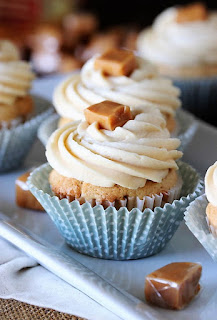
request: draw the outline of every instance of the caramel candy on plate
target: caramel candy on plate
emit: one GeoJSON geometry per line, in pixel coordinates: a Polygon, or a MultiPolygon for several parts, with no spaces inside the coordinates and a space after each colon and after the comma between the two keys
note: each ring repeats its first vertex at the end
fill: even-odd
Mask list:
{"type": "Polygon", "coordinates": [[[26,181],[27,183],[27,178],[28,178],[31,172],[27,172],[25,173],[16,179],[15,185],[16,187],[16,202],[19,207],[35,210],[45,211],[44,210],[44,209],[34,196],[32,194],[29,190],[26,181]]]}
{"type": "Polygon", "coordinates": [[[174,309],[179,310],[189,303],[200,290],[199,280],[201,276],[202,268],[201,264],[186,262],[181,262],[177,263],[172,263],[165,266],[153,272],[146,277],[145,286],[145,295],[147,302],[163,308],[174,309]]]}
{"type": "Polygon", "coordinates": [[[100,103],[91,106],[85,109],[84,112],[86,120],[89,124],[96,122],[97,122],[102,129],[113,130],[117,127],[119,126],[123,126],[128,120],[132,119],[130,108],[127,106],[122,105],[114,102],[108,101],[107,100],[100,103]]]}
{"type": "Polygon", "coordinates": [[[114,49],[116,48],[109,50],[97,58],[96,57],[95,64],[95,69],[98,70],[102,70],[105,74],[113,76],[121,76],[125,75],[126,76],[130,74],[136,67],[136,58],[133,53],[133,52],[125,50],[119,49],[114,49]]]}
{"type": "Polygon", "coordinates": [[[176,22],[181,23],[197,21],[201,21],[206,20],[208,15],[207,10],[203,3],[198,2],[196,3],[191,4],[178,8],[178,10],[176,18],[176,22]]]}

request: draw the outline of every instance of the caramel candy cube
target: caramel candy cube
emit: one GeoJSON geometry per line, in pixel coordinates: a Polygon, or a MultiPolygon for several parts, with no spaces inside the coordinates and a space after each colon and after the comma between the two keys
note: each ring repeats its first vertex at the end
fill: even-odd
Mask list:
{"type": "Polygon", "coordinates": [[[122,105],[114,102],[108,101],[103,101],[103,102],[93,105],[85,109],[84,112],[86,120],[89,124],[96,122],[98,123],[100,128],[109,130],[113,131],[116,127],[120,126],[123,126],[128,120],[132,119],[130,108],[127,106],[122,105]]]}
{"type": "Polygon", "coordinates": [[[95,69],[98,70],[102,70],[105,74],[113,76],[121,76],[125,75],[126,76],[130,74],[136,67],[137,66],[136,61],[136,59],[133,53],[133,52],[125,50],[113,48],[107,51],[95,60],[95,69]]]}
{"type": "Polygon", "coordinates": [[[26,181],[27,183],[27,178],[29,177],[30,173],[31,172],[27,172],[25,173],[16,179],[15,185],[16,187],[16,202],[19,207],[35,210],[45,211],[41,205],[37,200],[32,194],[29,190],[26,181]]]}
{"type": "Polygon", "coordinates": [[[197,21],[201,21],[206,20],[208,15],[207,10],[203,3],[198,2],[196,3],[195,3],[181,7],[178,10],[176,18],[176,22],[181,23],[197,21]]]}
{"type": "Polygon", "coordinates": [[[201,264],[186,262],[182,262],[178,263],[172,263],[165,266],[153,272],[146,277],[145,286],[145,295],[147,302],[163,308],[173,309],[180,310],[192,300],[194,296],[198,293],[200,289],[199,280],[201,276],[202,268],[201,264]]]}

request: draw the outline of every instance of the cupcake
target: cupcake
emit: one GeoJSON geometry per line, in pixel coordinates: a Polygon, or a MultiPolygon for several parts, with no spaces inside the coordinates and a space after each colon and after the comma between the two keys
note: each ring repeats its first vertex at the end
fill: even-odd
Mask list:
{"type": "Polygon", "coordinates": [[[28,185],[30,190],[46,210],[67,242],[78,251],[96,257],[119,260],[140,258],[160,252],[174,233],[182,219],[185,208],[200,192],[198,176],[194,170],[181,162],[177,164],[175,160],[181,157],[182,153],[176,150],[180,143],[179,139],[171,138],[164,118],[159,110],[150,106],[130,108],[108,100],[85,109],[85,121],[78,121],[69,123],[56,130],[49,139],[46,150],[46,155],[49,163],[38,168],[31,175],[28,181],[28,185]]]}
{"type": "Polygon", "coordinates": [[[198,116],[206,120],[213,122],[213,120],[207,111],[207,104],[209,105],[210,113],[214,110],[216,101],[216,90],[217,84],[216,80],[217,72],[217,11],[208,11],[204,4],[199,3],[195,3],[182,7],[172,7],[162,12],[155,20],[152,26],[141,32],[138,38],[137,45],[138,54],[147,59],[158,66],[161,74],[172,77],[175,84],[182,90],[182,100],[184,108],[187,108],[198,116]]]}
{"type": "Polygon", "coordinates": [[[20,61],[18,52],[15,46],[10,41],[1,40],[0,43],[0,172],[2,172],[18,167],[23,161],[34,141],[39,125],[52,111],[47,109],[50,105],[49,102],[37,97],[30,96],[29,92],[34,75],[31,70],[29,63],[22,61],[20,61]]]}
{"type": "Polygon", "coordinates": [[[30,65],[26,62],[19,60],[19,53],[17,49],[11,42],[2,40],[0,43],[0,91],[1,91],[0,98],[0,128],[5,127],[9,128],[14,126],[25,121],[33,111],[33,101],[31,97],[28,93],[34,76],[30,68],[30,65]]]}
{"type": "MultiPolygon", "coordinates": [[[[145,197],[154,197],[159,198],[160,194],[165,194],[169,200],[171,191],[177,188],[177,183],[180,190],[180,183],[175,160],[181,157],[182,153],[176,150],[180,143],[178,139],[171,139],[168,131],[166,128],[166,123],[159,110],[150,107],[136,108],[132,108],[132,114],[126,114],[126,119],[133,119],[127,121],[122,127],[118,126],[114,129],[108,126],[106,127],[104,122],[100,127],[101,120],[96,116],[97,111],[100,115],[105,110],[115,114],[121,105],[107,101],[94,105],[85,111],[87,120],[86,121],[70,123],[62,127],[53,134],[48,143],[46,154],[48,161],[54,170],[50,173],[50,182],[53,192],[60,198],[68,198],[70,202],[75,199],[79,199],[103,204],[109,203],[116,203],[119,207],[124,200],[128,208],[129,197],[133,202],[141,200],[144,202],[145,197]],[[71,135],[73,138],[69,145],[65,148],[65,143],[71,135]],[[61,150],[56,146],[62,141],[61,150]],[[160,150],[165,142],[164,150],[160,150]],[[68,157],[65,164],[66,151],[68,157]],[[100,129],[104,127],[109,129],[100,129]]],[[[144,208],[147,206],[145,200],[144,208]]],[[[101,119],[105,119],[104,114],[101,119]]]]}
{"type": "Polygon", "coordinates": [[[208,11],[202,3],[195,3],[182,7],[173,7],[165,10],[157,17],[152,26],[141,33],[138,39],[138,52],[143,56],[157,65],[162,74],[169,75],[176,78],[216,76],[217,72],[217,12],[208,11]]]}
{"type": "Polygon", "coordinates": [[[190,230],[199,241],[204,247],[214,260],[217,262],[217,182],[216,178],[217,174],[217,161],[211,166],[209,167],[206,173],[205,178],[205,193],[193,201],[187,209],[185,213],[185,218],[186,224],[190,230]]]}
{"type": "Polygon", "coordinates": [[[136,56],[131,51],[116,49],[112,49],[99,56],[95,56],[86,62],[82,68],[80,73],[72,75],[61,83],[54,91],[53,102],[58,114],[61,116],[61,125],[70,121],[84,119],[83,110],[93,104],[108,100],[122,104],[129,105],[133,108],[143,105],[150,106],[154,108],[159,108],[167,120],[167,126],[170,131],[173,131],[175,127],[175,114],[180,105],[179,96],[180,92],[178,88],[174,87],[171,81],[165,78],[160,77],[155,67],[143,59],[136,56]]]}
{"type": "Polygon", "coordinates": [[[205,177],[205,192],[208,202],[208,204],[206,208],[206,215],[207,221],[211,231],[216,238],[217,236],[217,162],[215,162],[207,171],[205,177]]]}

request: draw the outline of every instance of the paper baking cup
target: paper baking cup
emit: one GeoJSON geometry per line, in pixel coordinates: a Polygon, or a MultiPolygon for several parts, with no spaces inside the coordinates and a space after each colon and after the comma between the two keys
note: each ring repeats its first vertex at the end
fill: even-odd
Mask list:
{"type": "MultiPolygon", "coordinates": [[[[185,147],[186,147],[193,137],[194,133],[196,132],[197,124],[194,117],[190,113],[185,111],[181,109],[179,109],[176,114],[176,125],[177,123],[176,129],[172,135],[172,136],[177,137],[181,140],[181,144],[179,148],[182,152],[183,151],[185,147]]],[[[41,124],[38,131],[38,137],[41,142],[46,146],[48,140],[51,135],[57,128],[58,122],[60,118],[59,115],[55,114],[53,115],[52,115],[41,124]]]]}
{"type": "Polygon", "coordinates": [[[60,118],[58,114],[53,114],[45,120],[43,121],[39,127],[37,135],[39,139],[42,143],[45,147],[46,145],[48,140],[52,133],[56,130],[58,126],[58,122],[60,118]]]}
{"type": "Polygon", "coordinates": [[[209,77],[211,78],[195,79],[173,79],[174,85],[180,88],[182,93],[181,96],[182,104],[183,108],[189,111],[198,117],[206,121],[211,123],[216,124],[216,120],[213,116],[216,110],[217,92],[217,77],[209,77]]]}
{"type": "Polygon", "coordinates": [[[192,139],[197,129],[198,125],[198,124],[193,115],[188,112],[183,110],[184,109],[178,109],[176,113],[176,119],[177,127],[176,131],[172,135],[172,137],[176,137],[180,139],[181,140],[181,144],[179,148],[179,150],[184,151],[184,150],[190,142],[192,139]]]}
{"type": "Polygon", "coordinates": [[[185,217],[184,217],[186,225],[187,225],[190,230],[203,246],[213,259],[217,262],[217,238],[212,234],[207,222],[206,217],[206,208],[208,204],[208,202],[205,193],[190,204],[185,213],[185,217]]]}
{"type": "Polygon", "coordinates": [[[3,172],[19,167],[25,158],[33,143],[37,133],[37,130],[41,122],[49,116],[51,115],[52,111],[51,104],[46,100],[36,96],[33,96],[34,106],[34,111],[31,119],[17,126],[10,129],[4,128],[0,129],[0,172],[3,172]]]}
{"type": "Polygon", "coordinates": [[[49,164],[45,164],[34,170],[27,181],[30,190],[47,212],[66,241],[70,245],[78,252],[99,258],[118,260],[123,260],[143,258],[157,253],[162,250],[174,234],[183,218],[184,212],[189,204],[200,194],[203,186],[199,176],[193,168],[187,164],[180,161],[178,162],[180,174],[183,180],[183,184],[181,192],[182,197],[178,200],[174,200],[172,204],[165,204],[163,208],[157,207],[152,211],[151,209],[145,209],[142,213],[137,207],[129,211],[125,208],[121,208],[117,210],[113,207],[109,207],[105,210],[100,204],[92,208],[90,203],[79,204],[77,200],[70,202],[66,199],[61,200],[52,193],[48,180],[49,174],[52,169],[49,164]]]}

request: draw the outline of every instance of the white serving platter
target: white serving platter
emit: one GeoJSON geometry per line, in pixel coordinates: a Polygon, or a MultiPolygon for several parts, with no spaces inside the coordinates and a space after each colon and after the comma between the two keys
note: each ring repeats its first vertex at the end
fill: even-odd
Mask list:
{"type": "MultiPolygon", "coordinates": [[[[170,242],[162,252],[154,256],[139,260],[121,262],[96,259],[77,253],[67,246],[54,225],[46,213],[25,210],[17,207],[15,203],[15,179],[25,171],[34,165],[45,162],[44,148],[38,140],[31,151],[22,168],[18,170],[0,175],[0,211],[12,218],[17,222],[44,240],[60,249],[68,255],[74,257],[83,264],[114,284],[114,285],[144,301],[144,281],[147,274],[160,267],[171,262],[187,261],[198,262],[202,264],[203,270],[201,281],[201,291],[191,304],[182,311],[170,311],[157,308],[154,308],[159,316],[155,319],[174,319],[178,320],[187,319],[193,320],[216,319],[217,309],[217,265],[211,258],[202,246],[187,228],[183,222],[170,242]]],[[[217,160],[217,129],[199,121],[196,133],[192,141],[187,148],[183,160],[193,165],[203,176],[207,168],[217,160]]],[[[58,76],[35,81],[33,89],[33,92],[46,98],[51,99],[53,89],[63,76],[58,76]]]]}

